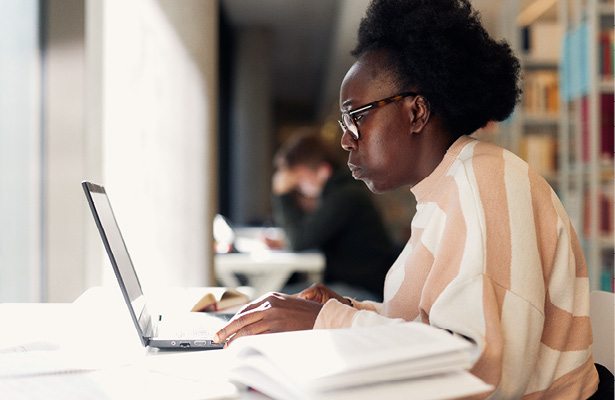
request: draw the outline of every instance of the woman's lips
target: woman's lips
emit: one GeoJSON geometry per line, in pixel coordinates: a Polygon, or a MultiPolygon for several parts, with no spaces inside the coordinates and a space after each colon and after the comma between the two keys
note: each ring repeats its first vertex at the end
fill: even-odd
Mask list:
{"type": "Polygon", "coordinates": [[[360,178],[362,169],[354,164],[348,163],[348,167],[350,170],[354,179],[358,179],[360,178]]]}

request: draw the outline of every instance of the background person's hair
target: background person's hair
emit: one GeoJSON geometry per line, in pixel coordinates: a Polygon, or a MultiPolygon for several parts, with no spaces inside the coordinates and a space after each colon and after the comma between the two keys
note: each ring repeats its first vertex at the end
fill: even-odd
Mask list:
{"type": "Polygon", "coordinates": [[[455,137],[471,133],[484,126],[490,121],[503,121],[511,114],[520,97],[519,78],[520,64],[505,40],[498,42],[489,37],[481,23],[480,17],[467,0],[373,0],[369,6],[367,12],[360,25],[357,46],[351,53],[358,57],[367,52],[375,50],[384,50],[388,56],[387,66],[395,76],[400,92],[410,90],[418,92],[428,100],[432,112],[440,117],[447,131],[455,137]]]}
{"type": "Polygon", "coordinates": [[[317,129],[304,128],[297,131],[283,144],[277,152],[274,159],[276,168],[285,167],[307,166],[313,169],[322,163],[327,163],[334,167],[339,166],[339,160],[336,153],[332,149],[330,144],[321,137],[317,129]]]}

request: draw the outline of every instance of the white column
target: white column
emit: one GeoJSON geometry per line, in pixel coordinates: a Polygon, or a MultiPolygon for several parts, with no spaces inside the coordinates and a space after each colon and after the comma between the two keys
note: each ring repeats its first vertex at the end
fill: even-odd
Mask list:
{"type": "Polygon", "coordinates": [[[38,0],[2,0],[0,4],[0,228],[0,302],[37,302],[43,298],[41,279],[42,267],[41,236],[41,150],[40,107],[41,103],[38,13],[38,0]]]}

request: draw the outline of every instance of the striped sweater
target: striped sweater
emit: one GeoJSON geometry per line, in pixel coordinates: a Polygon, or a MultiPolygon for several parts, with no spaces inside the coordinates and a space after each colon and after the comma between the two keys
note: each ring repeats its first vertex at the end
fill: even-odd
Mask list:
{"type": "Polygon", "coordinates": [[[411,189],[417,200],[417,210],[412,222],[412,236],[386,277],[383,303],[355,302],[353,308],[331,299],[324,305],[315,323],[314,329],[367,326],[417,320],[468,338],[475,344],[475,360],[471,372],[496,388],[482,397],[498,399],[585,399],[597,391],[598,379],[592,356],[592,334],[589,316],[589,285],[586,264],[575,233],[564,209],[551,187],[521,159],[500,147],[463,136],[452,145],[439,165],[431,174],[411,189]]]}

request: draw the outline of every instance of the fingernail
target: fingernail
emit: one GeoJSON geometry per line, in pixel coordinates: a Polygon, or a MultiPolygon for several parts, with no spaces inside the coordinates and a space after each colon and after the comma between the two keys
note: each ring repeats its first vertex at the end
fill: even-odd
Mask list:
{"type": "Polygon", "coordinates": [[[219,343],[220,343],[219,337],[217,333],[215,335],[214,333],[213,340],[214,342],[219,343]]]}

